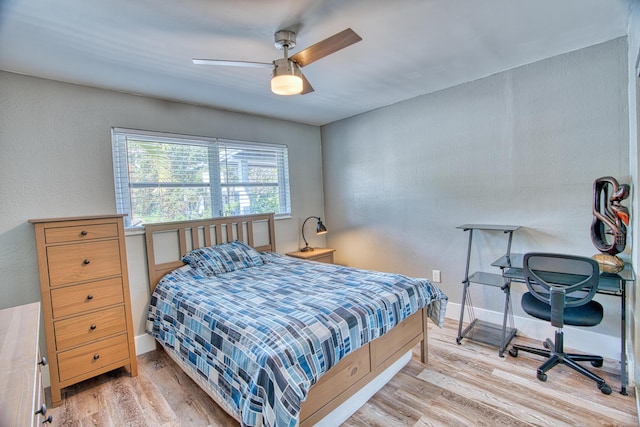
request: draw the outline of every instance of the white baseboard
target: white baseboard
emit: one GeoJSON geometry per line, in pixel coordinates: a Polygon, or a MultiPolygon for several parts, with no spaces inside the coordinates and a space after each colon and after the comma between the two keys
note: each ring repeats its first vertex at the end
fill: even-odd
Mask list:
{"type": "MultiPolygon", "coordinates": [[[[565,346],[580,352],[597,354],[609,359],[620,360],[621,354],[621,347],[620,338],[593,332],[586,328],[564,326],[565,333],[564,340],[565,346]]],[[[522,317],[514,316],[514,325],[517,330],[517,335],[542,341],[548,338],[553,338],[556,329],[547,322],[530,317],[522,317]]],[[[503,318],[502,313],[473,307],[476,318],[496,324],[501,325],[503,318]]],[[[446,317],[459,321],[461,304],[448,302],[446,317]]],[[[634,369],[635,363],[632,351],[626,351],[629,383],[634,385],[634,369]]],[[[630,342],[627,336],[627,344],[630,342]]]]}
{"type": "Polygon", "coordinates": [[[148,334],[143,334],[145,335],[140,335],[135,337],[136,356],[152,351],[156,349],[156,341],[152,336],[148,334]]]}

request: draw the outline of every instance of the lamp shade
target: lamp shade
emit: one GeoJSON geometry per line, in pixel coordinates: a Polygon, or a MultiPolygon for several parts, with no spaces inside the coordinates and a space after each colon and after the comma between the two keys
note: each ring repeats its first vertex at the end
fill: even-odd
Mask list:
{"type": "Polygon", "coordinates": [[[274,60],[273,76],[271,82],[271,89],[273,93],[280,95],[291,95],[300,94],[303,89],[303,82],[299,68],[296,64],[291,61],[284,58],[274,60]]]}
{"type": "Polygon", "coordinates": [[[316,229],[316,234],[326,234],[327,232],[327,230],[325,226],[320,219],[319,217],[316,229]]]}
{"type": "Polygon", "coordinates": [[[309,246],[308,242],[306,240],[304,232],[304,228],[307,221],[312,218],[317,219],[316,232],[316,234],[326,234],[327,232],[327,228],[322,222],[320,217],[313,216],[309,216],[311,217],[306,218],[302,226],[302,234],[303,240],[305,243],[305,247],[300,250],[304,252],[309,251],[313,251],[314,249],[315,248],[309,246]]]}

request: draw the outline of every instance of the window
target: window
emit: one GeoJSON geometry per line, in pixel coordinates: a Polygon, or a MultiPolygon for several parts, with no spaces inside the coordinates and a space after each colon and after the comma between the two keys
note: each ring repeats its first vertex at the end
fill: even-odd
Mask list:
{"type": "Polygon", "coordinates": [[[288,167],[288,153],[286,145],[257,143],[157,133],[152,132],[112,128],[112,141],[116,200],[118,213],[126,213],[125,221],[127,227],[135,227],[143,224],[246,214],[274,212],[279,216],[290,214],[290,201],[288,167]]]}

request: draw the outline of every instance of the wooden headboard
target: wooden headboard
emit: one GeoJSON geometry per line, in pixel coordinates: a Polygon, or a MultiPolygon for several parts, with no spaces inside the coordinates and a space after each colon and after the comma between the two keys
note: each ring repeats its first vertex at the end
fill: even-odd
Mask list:
{"type": "Polygon", "coordinates": [[[274,213],[214,218],[210,219],[151,224],[145,224],[146,245],[149,280],[150,287],[152,292],[163,275],[184,265],[180,258],[185,254],[193,249],[240,240],[259,251],[268,251],[275,252],[275,238],[274,213]]]}

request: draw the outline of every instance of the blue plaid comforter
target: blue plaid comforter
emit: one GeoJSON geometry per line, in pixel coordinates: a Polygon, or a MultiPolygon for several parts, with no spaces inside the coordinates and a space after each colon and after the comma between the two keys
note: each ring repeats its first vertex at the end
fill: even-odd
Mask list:
{"type": "Polygon", "coordinates": [[[216,396],[221,404],[246,426],[297,426],[301,402],[305,400],[310,387],[326,372],[346,355],[387,332],[397,324],[423,307],[428,306],[428,316],[441,327],[444,320],[447,298],[439,288],[424,279],[414,279],[402,275],[361,270],[335,265],[304,261],[272,253],[262,255],[266,264],[206,278],[196,269],[186,266],[167,274],[158,284],[151,298],[146,329],[169,351],[179,358],[210,387],[208,392],[216,396]]]}

